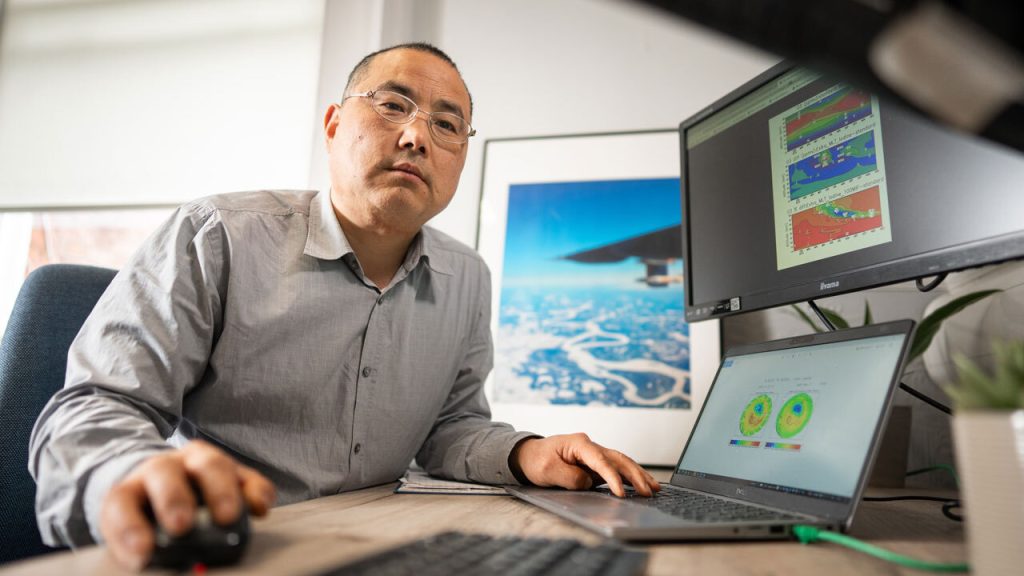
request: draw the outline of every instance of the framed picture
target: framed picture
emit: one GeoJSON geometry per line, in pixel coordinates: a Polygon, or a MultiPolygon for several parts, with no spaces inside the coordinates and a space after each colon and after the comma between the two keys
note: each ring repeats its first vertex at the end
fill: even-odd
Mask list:
{"type": "Polygon", "coordinates": [[[490,140],[486,142],[477,247],[491,269],[493,284],[492,321],[496,362],[486,387],[494,418],[543,435],[584,431],[599,443],[620,450],[646,465],[675,465],[721,358],[718,320],[687,324],[684,315],[678,134],[675,130],[658,131],[490,140]]]}

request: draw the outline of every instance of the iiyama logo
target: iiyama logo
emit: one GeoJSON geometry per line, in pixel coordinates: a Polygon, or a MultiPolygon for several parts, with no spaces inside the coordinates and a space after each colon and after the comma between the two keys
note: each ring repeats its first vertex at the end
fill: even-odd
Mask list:
{"type": "Polygon", "coordinates": [[[838,288],[840,283],[836,280],[831,282],[821,282],[819,290],[826,290],[836,288],[838,288]]]}
{"type": "Polygon", "coordinates": [[[736,488],[736,491],[737,495],[742,496],[746,495],[745,494],[744,490],[740,488],[736,488]]]}

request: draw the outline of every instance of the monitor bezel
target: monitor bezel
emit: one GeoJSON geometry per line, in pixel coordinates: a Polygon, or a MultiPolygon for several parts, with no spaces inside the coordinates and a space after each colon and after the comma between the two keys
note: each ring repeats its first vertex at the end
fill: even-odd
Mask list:
{"type": "MultiPolygon", "coordinates": [[[[800,65],[791,61],[782,61],[685,120],[679,124],[682,205],[684,213],[682,220],[685,294],[684,299],[686,322],[696,322],[832,296],[1024,258],[1024,229],[1015,233],[982,239],[975,242],[957,245],[821,277],[809,282],[744,294],[737,294],[709,302],[694,302],[693,280],[694,276],[689,220],[690,210],[689,171],[687,141],[687,130],[705,119],[800,65]]],[[[899,109],[900,113],[921,116],[898,103],[886,100],[885,106],[899,109]]],[[[958,138],[978,139],[968,134],[958,134],[958,138]]]]}

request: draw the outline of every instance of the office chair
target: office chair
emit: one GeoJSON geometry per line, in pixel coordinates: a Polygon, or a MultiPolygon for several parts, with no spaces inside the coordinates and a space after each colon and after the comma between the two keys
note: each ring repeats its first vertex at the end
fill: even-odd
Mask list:
{"type": "Polygon", "coordinates": [[[28,441],[35,420],[48,400],[63,387],[69,345],[117,271],[89,266],[56,264],[41,267],[28,276],[19,293],[0,347],[0,564],[57,550],[43,545],[36,523],[34,508],[36,486],[28,471],[28,441]]]}

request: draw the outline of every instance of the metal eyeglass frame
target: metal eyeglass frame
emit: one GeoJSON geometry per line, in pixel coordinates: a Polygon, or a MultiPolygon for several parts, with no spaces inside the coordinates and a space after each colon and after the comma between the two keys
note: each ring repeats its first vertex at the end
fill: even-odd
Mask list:
{"type": "Polygon", "coordinates": [[[388,90],[371,90],[363,93],[351,94],[342,98],[342,102],[350,98],[369,98],[371,102],[371,107],[378,116],[389,122],[397,124],[407,124],[412,122],[422,113],[427,115],[429,131],[436,138],[445,142],[460,144],[467,143],[469,138],[476,135],[476,131],[468,121],[456,114],[449,112],[430,112],[423,110],[411,99],[400,93],[388,90]],[[380,93],[385,93],[394,95],[406,101],[412,105],[412,111],[406,120],[401,121],[389,118],[381,113],[372,103],[373,96],[380,93]],[[449,116],[460,119],[470,130],[463,140],[453,140],[442,135],[435,131],[435,125],[433,120],[436,115],[449,116]]]}

